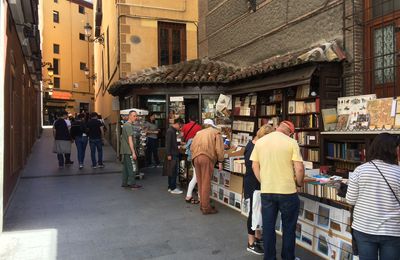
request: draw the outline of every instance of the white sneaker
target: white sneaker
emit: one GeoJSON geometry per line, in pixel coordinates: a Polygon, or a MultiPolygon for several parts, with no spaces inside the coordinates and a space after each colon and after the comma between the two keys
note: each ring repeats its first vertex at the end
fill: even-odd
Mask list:
{"type": "Polygon", "coordinates": [[[168,192],[171,192],[171,189],[168,189],[168,192]]]}
{"type": "Polygon", "coordinates": [[[170,191],[171,194],[182,194],[183,192],[183,191],[177,188],[175,189],[170,191]]]}

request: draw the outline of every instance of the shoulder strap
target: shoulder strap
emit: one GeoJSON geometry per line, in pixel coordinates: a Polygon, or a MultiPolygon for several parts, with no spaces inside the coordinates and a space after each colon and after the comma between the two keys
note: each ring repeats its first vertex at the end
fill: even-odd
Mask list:
{"type": "Polygon", "coordinates": [[[186,142],[186,138],[196,124],[196,122],[194,122],[190,129],[188,131],[183,137],[186,142]]]}
{"type": "Polygon", "coordinates": [[[385,177],[384,176],[380,170],[373,161],[370,161],[370,163],[372,163],[376,168],[384,179],[387,184],[389,187],[394,196],[400,205],[400,202],[396,195],[395,194],[392,188],[385,177]]]}

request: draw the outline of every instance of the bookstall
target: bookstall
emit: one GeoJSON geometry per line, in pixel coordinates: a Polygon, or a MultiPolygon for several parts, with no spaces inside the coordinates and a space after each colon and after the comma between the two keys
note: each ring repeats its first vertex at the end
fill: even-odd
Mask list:
{"type": "MultiPolygon", "coordinates": [[[[336,195],[335,182],[320,175],[319,167],[325,154],[321,148],[323,140],[321,133],[324,131],[321,110],[336,106],[337,98],[341,96],[340,69],[334,64],[320,64],[316,66],[305,67],[270,77],[231,88],[226,94],[232,94],[232,135],[231,144],[233,148],[226,151],[224,165],[224,169],[221,173],[217,169],[213,172],[211,198],[247,216],[250,205],[243,195],[243,177],[245,173],[244,156],[244,147],[254,136],[261,125],[268,123],[277,126],[281,120],[291,120],[295,125],[295,133],[294,137],[299,143],[303,157],[307,165],[314,169],[306,171],[310,179],[300,191],[301,204],[296,233],[297,243],[303,247],[326,259],[353,259],[351,247],[351,236],[349,232],[350,218],[350,208],[343,199],[336,195]]],[[[277,233],[281,234],[282,227],[279,216],[276,226],[277,233]]]]}
{"type": "MultiPolygon", "coordinates": [[[[190,113],[196,113],[200,119],[212,118],[223,131],[224,138],[230,143],[232,148],[226,151],[223,171],[214,170],[212,181],[211,198],[247,216],[250,207],[249,202],[243,199],[243,178],[245,171],[243,156],[245,146],[254,136],[261,125],[268,123],[277,126],[281,120],[292,120],[295,125],[295,138],[299,142],[304,159],[311,170],[306,171],[310,180],[301,191],[301,207],[296,235],[298,244],[326,259],[353,259],[351,252],[351,236],[349,232],[349,207],[341,198],[337,197],[334,188],[335,180],[331,180],[319,175],[320,171],[327,172],[326,167],[319,167],[329,164],[326,160],[327,142],[324,116],[330,117],[326,110],[337,106],[338,98],[343,96],[341,81],[341,64],[337,62],[321,62],[299,61],[299,57],[278,64],[275,59],[274,65],[260,64],[248,71],[229,66],[223,63],[206,60],[192,61],[152,71],[145,71],[115,85],[110,93],[120,96],[122,107],[129,105],[161,111],[165,129],[177,117],[187,119],[190,113]]],[[[278,220],[276,227],[277,233],[281,232],[281,224],[278,220]]],[[[326,61],[340,61],[337,57],[326,61]]],[[[330,124],[336,124],[337,116],[330,124]]],[[[361,148],[354,145],[353,149],[361,148]]]]}

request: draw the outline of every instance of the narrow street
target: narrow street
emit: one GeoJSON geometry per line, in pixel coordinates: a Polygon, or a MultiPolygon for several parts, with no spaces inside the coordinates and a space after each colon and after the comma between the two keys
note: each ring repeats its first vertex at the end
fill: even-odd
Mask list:
{"type": "MultiPolygon", "coordinates": [[[[166,178],[161,176],[161,168],[153,168],[145,169],[145,179],[138,182],[144,186],[143,190],[133,191],[120,187],[120,166],[116,159],[115,153],[109,145],[105,145],[105,169],[91,169],[90,164],[90,155],[88,146],[84,170],[78,170],[74,145],[71,158],[75,161],[74,165],[58,170],[56,156],[52,151],[52,143],[51,130],[47,129],[38,140],[27,163],[6,214],[4,232],[0,238],[0,259],[114,259],[263,259],[246,251],[246,241],[247,237],[244,217],[229,208],[216,204],[219,214],[203,216],[196,205],[185,204],[184,195],[172,195],[167,192],[166,178]]],[[[298,247],[297,254],[302,260],[319,258],[298,247]]]]}

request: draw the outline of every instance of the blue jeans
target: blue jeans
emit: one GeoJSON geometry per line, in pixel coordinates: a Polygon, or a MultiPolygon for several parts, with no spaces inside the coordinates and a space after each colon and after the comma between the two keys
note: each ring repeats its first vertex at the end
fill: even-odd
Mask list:
{"type": "Polygon", "coordinates": [[[90,139],[89,142],[91,153],[92,166],[96,166],[97,165],[96,156],[96,150],[97,148],[98,156],[98,164],[101,165],[103,164],[103,157],[102,140],[100,139],[90,139]]]}
{"type": "Polygon", "coordinates": [[[172,160],[176,160],[175,169],[172,174],[172,176],[168,176],[168,189],[175,190],[177,186],[177,178],[178,174],[179,166],[178,156],[173,156],[172,160]]]}
{"type": "Polygon", "coordinates": [[[84,161],[85,153],[88,141],[88,137],[86,136],[80,136],[82,137],[77,137],[75,138],[75,142],[77,149],[77,156],[79,164],[82,164],[83,166],[84,161]]]}
{"type": "Polygon", "coordinates": [[[373,235],[367,234],[353,229],[353,234],[355,238],[358,247],[359,255],[359,260],[378,260],[378,254],[380,259],[385,260],[396,260],[400,259],[400,237],[389,236],[377,235],[373,235]]]}
{"type": "Polygon", "coordinates": [[[291,194],[269,194],[263,193],[261,196],[263,229],[264,251],[264,260],[276,260],[276,238],[275,227],[278,211],[280,211],[282,220],[282,249],[281,256],[283,260],[295,260],[295,250],[296,238],[295,234],[298,217],[300,202],[297,193],[291,194]]]}
{"type": "Polygon", "coordinates": [[[152,157],[154,157],[155,164],[159,166],[160,162],[158,154],[158,139],[152,138],[147,138],[146,147],[146,154],[147,164],[149,167],[152,163],[152,157]]]}

